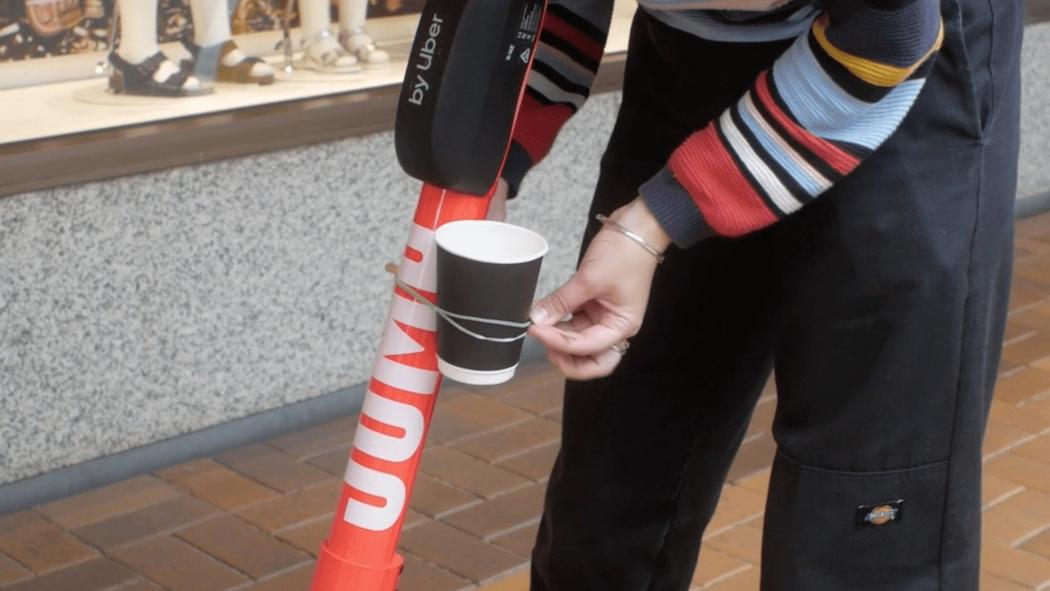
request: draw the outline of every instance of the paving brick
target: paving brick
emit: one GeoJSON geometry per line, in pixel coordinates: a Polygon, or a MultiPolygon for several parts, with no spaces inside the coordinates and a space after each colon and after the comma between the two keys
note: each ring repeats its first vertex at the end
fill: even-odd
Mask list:
{"type": "Polygon", "coordinates": [[[503,402],[516,406],[534,414],[541,415],[555,411],[561,408],[563,403],[564,377],[555,369],[547,363],[542,363],[530,368],[530,371],[522,373],[519,369],[519,375],[512,382],[490,394],[503,402]]]}
{"type": "Polygon", "coordinates": [[[771,468],[767,468],[757,472],[752,475],[739,479],[734,483],[754,491],[759,492],[764,495],[768,493],[771,468]]]}
{"type": "Polygon", "coordinates": [[[1034,328],[1013,322],[1008,321],[1006,327],[1004,338],[1004,344],[1008,344],[1032,335],[1035,330],[1034,328]]]}
{"type": "Polygon", "coordinates": [[[1011,451],[992,458],[984,464],[984,472],[998,477],[1046,493],[1050,493],[1050,478],[1045,477],[1050,469],[1050,464],[1036,461],[1015,454],[1011,451]]]}
{"type": "Polygon", "coordinates": [[[328,515],[306,523],[282,530],[276,535],[281,539],[308,553],[316,558],[321,545],[331,531],[332,519],[328,515]]]}
{"type": "Polygon", "coordinates": [[[339,449],[328,452],[312,457],[307,460],[309,464],[317,467],[331,475],[341,478],[344,476],[348,463],[350,453],[348,449],[339,449]]]}
{"type": "Polygon", "coordinates": [[[720,580],[710,585],[703,588],[705,591],[710,589],[720,591],[758,591],[760,584],[760,570],[756,565],[754,567],[720,580]]]}
{"type": "Polygon", "coordinates": [[[403,524],[403,530],[409,529],[430,521],[429,517],[411,509],[407,509],[403,524]]]}
{"type": "Polygon", "coordinates": [[[489,386],[475,386],[462,384],[449,379],[442,381],[441,388],[438,396],[439,400],[450,400],[462,396],[474,393],[484,393],[493,388],[489,386]]]}
{"type": "Polygon", "coordinates": [[[535,543],[539,526],[538,521],[492,539],[491,543],[511,551],[520,556],[525,558],[529,558],[535,543]]]}
{"type": "Polygon", "coordinates": [[[322,516],[331,516],[335,510],[341,491],[342,481],[336,480],[329,481],[268,501],[238,511],[240,517],[270,532],[302,524],[322,516]]]}
{"type": "Polygon", "coordinates": [[[22,580],[32,577],[32,572],[8,557],[0,554],[0,587],[22,580]]]}
{"type": "Polygon", "coordinates": [[[199,549],[244,573],[258,579],[309,560],[307,555],[239,519],[228,515],[206,521],[180,531],[175,535],[199,549]]]}
{"type": "Polygon", "coordinates": [[[40,506],[36,510],[63,527],[72,528],[108,518],[121,513],[126,513],[180,494],[179,490],[157,478],[144,475],[40,506]]]}
{"type": "Polygon", "coordinates": [[[744,509],[728,503],[719,503],[713,516],[704,533],[704,540],[712,538],[734,527],[741,526],[748,523],[761,523],[761,517],[762,513],[744,509]]]}
{"type": "Polygon", "coordinates": [[[335,450],[349,450],[359,417],[354,415],[288,433],[267,441],[267,444],[278,449],[291,456],[302,459],[314,456],[335,450]]]}
{"type": "Polygon", "coordinates": [[[1047,530],[1031,538],[1020,545],[1021,549],[1040,555],[1045,558],[1050,559],[1050,529],[1047,530]]]}
{"type": "Polygon", "coordinates": [[[184,542],[169,536],[162,536],[152,538],[136,544],[125,546],[113,551],[112,556],[172,591],[216,591],[223,590],[250,581],[245,576],[220,563],[184,542]]]}
{"type": "MultiPolygon", "coordinates": [[[[1050,291],[1042,284],[1035,282],[1023,277],[1018,276],[1013,278],[1009,305],[1010,310],[1020,309],[1043,301],[1050,297],[1050,291]]],[[[1043,243],[1029,242],[1032,244],[1039,244],[1041,249],[1047,247],[1043,243]]]]}
{"type": "Polygon", "coordinates": [[[993,400],[990,411],[989,418],[990,422],[998,422],[1025,430],[1030,433],[1036,434],[1046,431],[1050,432],[1050,412],[1046,412],[1031,403],[1020,406],[999,400],[993,400]]]}
{"type": "Polygon", "coordinates": [[[1050,331],[1050,304],[1036,304],[1010,313],[1009,317],[1009,322],[1028,327],[1041,332],[1050,331]]]}
{"type": "Polygon", "coordinates": [[[438,517],[446,513],[482,502],[480,498],[470,493],[461,490],[436,479],[426,474],[419,473],[415,482],[410,503],[410,507],[430,517],[438,517]]]}
{"type": "Polygon", "coordinates": [[[133,581],[139,577],[135,573],[123,566],[109,559],[100,557],[55,571],[45,575],[23,581],[8,587],[4,587],[4,591],[85,591],[110,588],[123,583],[133,581]]]}
{"type": "Polygon", "coordinates": [[[753,564],[759,564],[761,556],[761,544],[762,536],[761,523],[752,522],[746,525],[734,527],[715,536],[705,539],[704,546],[708,547],[728,555],[736,557],[753,564]]]}
{"type": "Polygon", "coordinates": [[[37,574],[41,574],[95,557],[97,553],[39,515],[30,511],[25,511],[0,517],[0,551],[27,567],[37,574]]]}
{"type": "Polygon", "coordinates": [[[402,536],[402,546],[410,552],[430,562],[443,565],[455,573],[474,582],[481,582],[521,565],[523,559],[504,549],[484,543],[480,540],[438,521],[432,521],[406,532],[402,536]]]}
{"type": "Polygon", "coordinates": [[[1010,403],[1018,403],[1046,393],[1050,392],[1050,371],[1029,367],[1012,374],[1007,377],[1003,377],[998,380],[995,390],[995,399],[1010,403]]]}
{"type": "Polygon", "coordinates": [[[776,399],[771,397],[756,406],[747,430],[745,436],[745,438],[754,436],[761,433],[770,433],[776,409],[776,399]]]}
{"type": "Polygon", "coordinates": [[[533,418],[509,427],[457,442],[452,447],[492,463],[498,462],[547,444],[557,442],[561,435],[561,425],[554,421],[542,418],[533,418]]]}
{"type": "Polygon", "coordinates": [[[982,475],[982,504],[986,508],[994,505],[1024,489],[1022,486],[988,473],[982,475]]]}
{"type": "Polygon", "coordinates": [[[155,474],[172,484],[216,506],[228,511],[276,497],[278,493],[252,480],[209,459],[201,459],[192,461],[159,471],[155,474]]]}
{"type": "Polygon", "coordinates": [[[268,578],[260,581],[249,587],[250,591],[303,591],[308,588],[312,580],[314,567],[313,563],[309,563],[302,566],[294,568],[286,572],[268,578]]]}
{"type": "Polygon", "coordinates": [[[528,569],[523,569],[512,574],[480,587],[479,591],[529,591],[529,580],[530,574],[528,569]]]}
{"type": "Polygon", "coordinates": [[[485,498],[491,498],[515,488],[521,487],[528,483],[526,479],[509,471],[489,464],[448,447],[436,446],[425,450],[422,461],[422,470],[433,477],[485,498]]]}
{"type": "MultiPolygon", "coordinates": [[[[1028,441],[1012,450],[1011,453],[1035,461],[1045,463],[1050,462],[1050,434],[1040,436],[1028,441]]],[[[1049,480],[1050,475],[1047,475],[1049,480]]]]}
{"type": "Polygon", "coordinates": [[[447,401],[439,400],[429,428],[428,439],[440,443],[445,443],[526,420],[531,415],[519,409],[479,394],[472,393],[447,401]]]}
{"type": "Polygon", "coordinates": [[[497,498],[445,516],[442,520],[479,538],[486,540],[538,520],[542,511],[545,485],[538,484],[506,494],[497,498]]]}
{"type": "Polygon", "coordinates": [[[1023,490],[990,508],[984,512],[983,528],[982,532],[984,540],[1011,546],[1041,530],[1050,526],[1050,495],[1031,490],[1023,490]]]}
{"type": "Polygon", "coordinates": [[[313,466],[298,461],[294,458],[276,449],[260,444],[252,444],[224,452],[216,456],[215,460],[240,473],[278,491],[289,492],[330,478],[329,474],[313,466]]]}
{"type": "Polygon", "coordinates": [[[513,379],[507,383],[494,387],[478,388],[478,392],[497,398],[502,398],[515,395],[527,390],[540,389],[546,389],[552,387],[559,387],[564,384],[564,378],[556,368],[548,362],[544,361],[534,362],[518,368],[513,379]]]}
{"type": "Polygon", "coordinates": [[[994,575],[1022,585],[1026,585],[1031,589],[1039,589],[1050,581],[1050,560],[1025,550],[1009,548],[996,543],[982,543],[982,566],[988,574],[994,575]]]}
{"type": "Polygon", "coordinates": [[[161,587],[151,581],[144,579],[139,579],[126,585],[121,586],[118,591],[163,591],[161,587]]]}
{"type": "Polygon", "coordinates": [[[997,454],[1017,446],[1024,442],[1034,438],[1035,436],[1029,432],[1018,427],[1014,426],[998,421],[989,421],[986,431],[982,449],[982,453],[985,457],[997,454]]]}
{"type": "Polygon", "coordinates": [[[1001,379],[1004,378],[1009,377],[1028,367],[1024,365],[1020,365],[1001,359],[999,364],[997,377],[1001,379]]]}
{"type": "Polygon", "coordinates": [[[538,448],[513,457],[502,462],[498,465],[537,482],[546,482],[549,478],[560,448],[560,440],[559,442],[538,448]]]}
{"type": "Polygon", "coordinates": [[[1050,257],[1044,255],[1032,258],[1019,263],[1014,268],[1015,275],[1040,283],[1046,284],[1050,284],[1050,257]]]}
{"type": "Polygon", "coordinates": [[[1003,359],[1015,364],[1026,365],[1050,357],[1050,331],[1037,331],[1032,336],[1018,341],[1003,348],[1003,359]]]}
{"type": "Polygon", "coordinates": [[[730,469],[727,479],[730,483],[735,483],[739,480],[771,466],[776,450],[776,444],[771,434],[765,434],[745,443],[741,446],[730,469]]]}
{"type": "Polygon", "coordinates": [[[449,571],[410,555],[406,555],[404,569],[398,581],[398,591],[459,591],[474,588],[473,583],[449,571]]]}
{"type": "Polygon", "coordinates": [[[76,536],[98,547],[106,550],[150,536],[180,528],[215,515],[219,512],[214,506],[189,496],[175,497],[127,514],[120,515],[73,530],[76,536]]]}
{"type": "Polygon", "coordinates": [[[980,578],[979,588],[984,591],[1031,591],[1030,587],[1020,585],[1014,582],[982,571],[980,578]]]}
{"type": "Polygon", "coordinates": [[[765,491],[760,492],[744,486],[728,484],[724,486],[720,498],[719,503],[724,503],[735,507],[749,514],[760,514],[764,512],[766,500],[766,496],[765,491]]]}
{"type": "Polygon", "coordinates": [[[1020,219],[1015,222],[1015,228],[1016,236],[1027,238],[1031,238],[1037,236],[1041,236],[1047,232],[1047,225],[1050,224],[1050,217],[1046,213],[1041,214],[1020,219]]]}
{"type": "Polygon", "coordinates": [[[702,586],[706,586],[741,573],[754,567],[746,561],[711,548],[704,548],[700,555],[699,563],[693,578],[693,583],[702,586]]]}
{"type": "Polygon", "coordinates": [[[1041,413],[1043,415],[1050,415],[1050,395],[1044,395],[1044,396],[1032,399],[1026,402],[1022,408],[1027,411],[1032,411],[1041,413]]]}

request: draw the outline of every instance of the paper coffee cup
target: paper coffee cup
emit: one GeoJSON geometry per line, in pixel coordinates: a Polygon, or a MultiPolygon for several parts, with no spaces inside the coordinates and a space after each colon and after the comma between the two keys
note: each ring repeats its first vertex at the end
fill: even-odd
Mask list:
{"type": "Polygon", "coordinates": [[[542,260],[548,249],[545,239],[531,230],[505,223],[481,220],[466,220],[448,223],[438,228],[434,236],[438,247],[437,266],[437,287],[438,307],[451,315],[458,327],[440,314],[438,318],[438,363],[441,374],[459,382],[477,385],[502,384],[513,377],[521,354],[523,338],[505,342],[493,342],[479,337],[508,340],[523,334],[534,296],[542,260]],[[485,320],[516,323],[520,326],[499,325],[485,320]],[[465,319],[461,316],[469,317],[482,320],[465,319]]]}

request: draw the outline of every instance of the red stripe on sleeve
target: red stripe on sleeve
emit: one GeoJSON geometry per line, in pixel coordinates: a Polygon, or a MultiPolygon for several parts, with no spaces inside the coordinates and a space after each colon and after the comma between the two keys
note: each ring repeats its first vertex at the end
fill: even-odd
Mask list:
{"type": "Polygon", "coordinates": [[[526,93],[523,99],[520,113],[515,126],[513,137],[528,153],[533,163],[537,163],[547,155],[559,130],[574,112],[569,106],[558,104],[546,105],[526,93]]]}
{"type": "Polygon", "coordinates": [[[764,71],[760,74],[756,85],[757,95],[764,105],[778,122],[782,125],[793,138],[827,163],[838,172],[844,175],[848,174],[859,165],[860,160],[854,156],[842,150],[833,144],[813,134],[793,121],[777,104],[770,91],[768,79],[768,71],[764,71]]]}
{"type": "Polygon", "coordinates": [[[604,44],[595,40],[579,29],[561,19],[555,14],[548,12],[543,20],[543,31],[554,35],[567,42],[596,63],[601,61],[604,51],[604,44]]]}
{"type": "Polygon", "coordinates": [[[691,135],[672,155],[668,165],[675,177],[691,196],[710,227],[718,233],[727,236],[739,236],[774,223],[778,218],[768,207],[739,169],[718,135],[715,126],[718,122],[713,122],[703,129],[691,135]]]}

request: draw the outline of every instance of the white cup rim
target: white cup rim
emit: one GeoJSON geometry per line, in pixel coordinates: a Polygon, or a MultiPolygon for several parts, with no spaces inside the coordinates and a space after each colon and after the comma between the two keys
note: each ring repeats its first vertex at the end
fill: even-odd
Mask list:
{"type": "Polygon", "coordinates": [[[547,254],[549,246],[544,237],[535,231],[517,225],[491,220],[458,220],[441,225],[435,232],[435,240],[440,247],[450,253],[466,259],[484,263],[510,265],[530,262],[543,257],[547,254]],[[488,244],[485,249],[478,252],[471,252],[461,243],[455,241],[456,234],[479,227],[494,230],[503,230],[509,235],[523,241],[531,241],[531,249],[522,255],[502,254],[488,244]]]}

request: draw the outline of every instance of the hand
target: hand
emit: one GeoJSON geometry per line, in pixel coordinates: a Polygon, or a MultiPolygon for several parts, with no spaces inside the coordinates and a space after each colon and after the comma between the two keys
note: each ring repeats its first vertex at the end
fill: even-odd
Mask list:
{"type": "Polygon", "coordinates": [[[502,222],[506,221],[506,205],[509,192],[509,184],[502,178],[497,179],[497,188],[491,200],[486,219],[489,220],[502,222]]]}
{"type": "MultiPolygon", "coordinates": [[[[609,228],[602,228],[591,242],[576,273],[569,281],[534,306],[531,316],[533,323],[528,332],[548,348],[548,358],[569,379],[586,380],[610,375],[623,356],[612,348],[633,336],[640,330],[647,305],[653,275],[658,261],[653,255],[629,238],[609,228]],[[559,321],[569,313],[574,314],[571,320],[559,321]]],[[[662,252],[671,243],[670,239],[643,201],[639,198],[616,211],[609,217],[643,238],[662,252]]]]}

